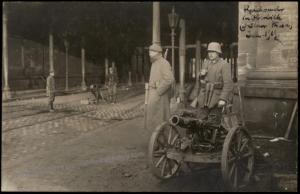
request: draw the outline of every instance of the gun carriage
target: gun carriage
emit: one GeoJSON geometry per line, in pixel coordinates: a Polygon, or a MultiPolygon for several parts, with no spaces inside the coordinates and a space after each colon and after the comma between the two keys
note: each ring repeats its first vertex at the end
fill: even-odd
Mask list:
{"type": "Polygon", "coordinates": [[[244,126],[239,122],[238,115],[229,111],[228,107],[223,109],[220,123],[216,122],[216,115],[211,114],[206,119],[199,119],[197,115],[197,111],[186,110],[182,110],[177,114],[172,115],[168,121],[161,124],[156,128],[151,137],[149,145],[149,160],[152,173],[159,179],[168,179],[176,175],[181,165],[185,163],[192,168],[196,164],[204,167],[208,165],[212,165],[221,166],[222,175],[226,186],[232,190],[238,190],[248,185],[252,176],[254,163],[254,150],[251,137],[244,126]],[[183,142],[190,142],[187,147],[183,142]]]}

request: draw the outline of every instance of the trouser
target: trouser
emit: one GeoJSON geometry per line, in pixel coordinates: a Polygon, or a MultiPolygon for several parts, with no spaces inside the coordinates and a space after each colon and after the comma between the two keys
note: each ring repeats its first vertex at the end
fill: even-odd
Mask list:
{"type": "Polygon", "coordinates": [[[48,101],[49,109],[52,110],[54,109],[53,105],[55,98],[55,94],[54,93],[50,93],[49,98],[48,96],[48,101]]]}
{"type": "Polygon", "coordinates": [[[112,102],[116,103],[117,88],[116,85],[112,85],[108,87],[108,89],[109,101],[112,102]]]}

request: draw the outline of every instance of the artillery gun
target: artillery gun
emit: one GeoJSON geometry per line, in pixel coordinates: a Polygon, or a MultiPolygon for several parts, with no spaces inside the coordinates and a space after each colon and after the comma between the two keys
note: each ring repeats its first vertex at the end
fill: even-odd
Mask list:
{"type": "Polygon", "coordinates": [[[182,110],[178,114],[172,115],[168,121],[161,124],[155,129],[151,137],[149,145],[149,163],[153,174],[160,179],[168,179],[176,175],[182,163],[185,163],[192,168],[192,164],[196,164],[204,166],[210,165],[221,166],[222,175],[227,188],[235,191],[243,188],[248,185],[253,174],[254,160],[254,150],[251,138],[247,130],[238,119],[237,114],[225,111],[224,110],[219,122],[215,122],[218,120],[215,115],[210,115],[204,119],[199,119],[196,111],[182,110]],[[183,142],[190,142],[187,146],[183,142]]]}

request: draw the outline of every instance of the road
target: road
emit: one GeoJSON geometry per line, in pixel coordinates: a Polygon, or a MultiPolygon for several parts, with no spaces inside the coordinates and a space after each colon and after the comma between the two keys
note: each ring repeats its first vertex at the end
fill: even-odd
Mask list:
{"type": "MultiPolygon", "coordinates": [[[[150,132],[144,130],[143,109],[144,96],[142,90],[124,91],[118,104],[112,105],[102,103],[98,105],[79,105],[80,99],[85,98],[85,94],[79,94],[72,96],[64,96],[57,99],[55,113],[46,112],[45,99],[34,100],[12,104],[3,105],[2,130],[2,190],[13,191],[188,191],[225,191],[219,168],[205,171],[199,171],[191,172],[184,164],[177,177],[164,181],[159,180],[153,177],[147,164],[147,148],[150,132]]],[[[269,179],[260,179],[258,184],[251,188],[251,191],[272,191],[269,179]]]]}

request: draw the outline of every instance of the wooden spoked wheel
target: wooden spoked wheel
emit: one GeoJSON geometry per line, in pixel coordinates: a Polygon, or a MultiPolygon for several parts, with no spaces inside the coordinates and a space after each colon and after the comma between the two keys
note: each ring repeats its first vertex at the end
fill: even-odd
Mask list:
{"type": "Polygon", "coordinates": [[[249,184],[253,172],[254,160],[254,150],[251,138],[247,131],[243,127],[239,126],[230,130],[227,135],[225,139],[222,152],[221,165],[222,175],[225,182],[226,188],[235,191],[237,191],[245,187],[249,184]]]}
{"type": "Polygon", "coordinates": [[[166,122],[164,122],[156,128],[151,137],[148,150],[148,155],[149,163],[152,173],[158,178],[162,179],[166,179],[170,178],[174,176],[178,170],[180,166],[180,162],[173,159],[167,158],[167,151],[175,148],[175,144],[178,139],[180,138],[180,135],[177,129],[173,126],[166,122]]]}

